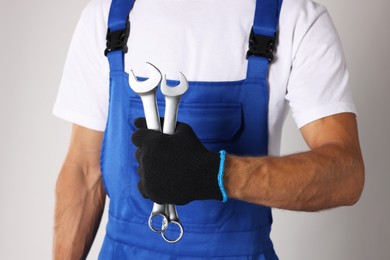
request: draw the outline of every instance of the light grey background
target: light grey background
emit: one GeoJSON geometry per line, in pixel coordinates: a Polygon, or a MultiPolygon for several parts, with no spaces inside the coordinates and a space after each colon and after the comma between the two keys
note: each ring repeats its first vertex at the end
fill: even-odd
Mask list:
{"type": "MultiPolygon", "coordinates": [[[[63,67],[65,57],[72,33],[81,11],[87,0],[60,0],[14,1],[0,0],[0,172],[0,259],[50,259],[53,221],[55,180],[67,149],[70,128],[70,124],[55,118],[51,113],[63,67]]],[[[353,93],[358,110],[359,130],[366,166],[366,185],[362,198],[355,207],[341,208],[319,213],[302,213],[274,210],[274,226],[272,235],[277,252],[282,260],[324,259],[343,260],[390,259],[390,207],[390,176],[388,172],[390,139],[389,103],[390,91],[388,85],[390,81],[390,19],[388,13],[390,2],[386,0],[357,1],[353,0],[319,0],[328,7],[342,39],[350,70],[353,93]]],[[[293,122],[288,117],[283,134],[283,154],[307,149],[293,122]]],[[[88,259],[96,259],[103,238],[101,229],[88,259]]]]}

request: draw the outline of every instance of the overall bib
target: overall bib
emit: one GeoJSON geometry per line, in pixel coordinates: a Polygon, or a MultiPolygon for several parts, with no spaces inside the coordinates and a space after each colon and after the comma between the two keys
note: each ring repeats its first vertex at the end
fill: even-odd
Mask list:
{"type": "MultiPolygon", "coordinates": [[[[101,165],[105,189],[110,199],[109,216],[105,238],[99,259],[225,259],[277,259],[269,236],[272,222],[271,208],[230,199],[226,204],[219,201],[195,201],[183,206],[177,206],[180,219],[185,230],[183,238],[177,243],[173,244],[166,243],[159,234],[151,232],[147,224],[152,207],[152,202],[142,197],[137,188],[138,178],[135,154],[136,148],[131,142],[131,136],[135,129],[133,122],[135,118],[144,116],[141,100],[129,87],[128,75],[124,69],[124,54],[122,50],[115,50],[107,53],[110,65],[110,94],[108,119],[104,137],[101,158],[101,165]]],[[[225,82],[189,82],[189,89],[182,99],[179,109],[178,120],[191,125],[198,137],[209,150],[216,151],[225,150],[229,153],[239,155],[267,155],[268,145],[268,85],[267,81],[269,58],[249,55],[247,76],[245,80],[225,82]]],[[[253,30],[256,35],[275,36],[281,4],[281,0],[257,0],[253,30]]],[[[110,31],[121,30],[125,28],[134,0],[113,0],[110,11],[109,20],[110,31]]],[[[159,89],[157,97],[160,115],[164,115],[164,98],[159,89]]],[[[177,85],[178,82],[168,81],[168,85],[177,85]]]]}

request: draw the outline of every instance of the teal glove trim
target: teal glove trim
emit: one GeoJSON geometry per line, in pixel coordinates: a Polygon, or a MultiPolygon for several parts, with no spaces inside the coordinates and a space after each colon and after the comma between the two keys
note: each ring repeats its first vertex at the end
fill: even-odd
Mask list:
{"type": "Polygon", "coordinates": [[[227,202],[228,198],[227,193],[225,189],[223,181],[224,173],[224,167],[226,156],[226,151],[224,150],[222,150],[218,153],[220,153],[220,165],[218,175],[218,183],[222,196],[223,199],[222,200],[223,202],[227,202]]]}

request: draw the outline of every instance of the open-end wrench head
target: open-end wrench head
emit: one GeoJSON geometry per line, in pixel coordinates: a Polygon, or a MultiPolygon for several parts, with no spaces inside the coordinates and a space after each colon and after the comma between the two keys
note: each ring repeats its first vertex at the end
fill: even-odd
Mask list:
{"type": "Polygon", "coordinates": [[[166,75],[163,76],[163,79],[161,83],[161,92],[162,92],[164,96],[172,96],[170,97],[180,96],[184,94],[188,89],[189,85],[187,80],[185,76],[180,72],[180,81],[179,85],[171,87],[172,86],[168,86],[166,78],[166,75]]]}
{"type": "Polygon", "coordinates": [[[133,71],[129,74],[129,84],[133,91],[137,93],[138,95],[142,95],[147,94],[151,92],[156,92],[157,88],[161,81],[162,77],[160,72],[155,66],[150,63],[146,63],[148,68],[150,77],[147,80],[143,81],[138,81],[133,71]]]}

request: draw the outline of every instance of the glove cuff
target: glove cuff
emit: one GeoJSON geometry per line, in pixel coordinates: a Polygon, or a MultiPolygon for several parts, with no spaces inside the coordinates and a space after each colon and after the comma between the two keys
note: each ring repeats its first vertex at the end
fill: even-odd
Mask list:
{"type": "Polygon", "coordinates": [[[220,162],[218,174],[217,178],[218,180],[218,184],[220,191],[222,195],[222,202],[227,202],[228,198],[226,190],[224,186],[223,177],[224,179],[224,170],[226,155],[226,151],[224,150],[222,150],[219,152],[220,156],[220,162]]]}

